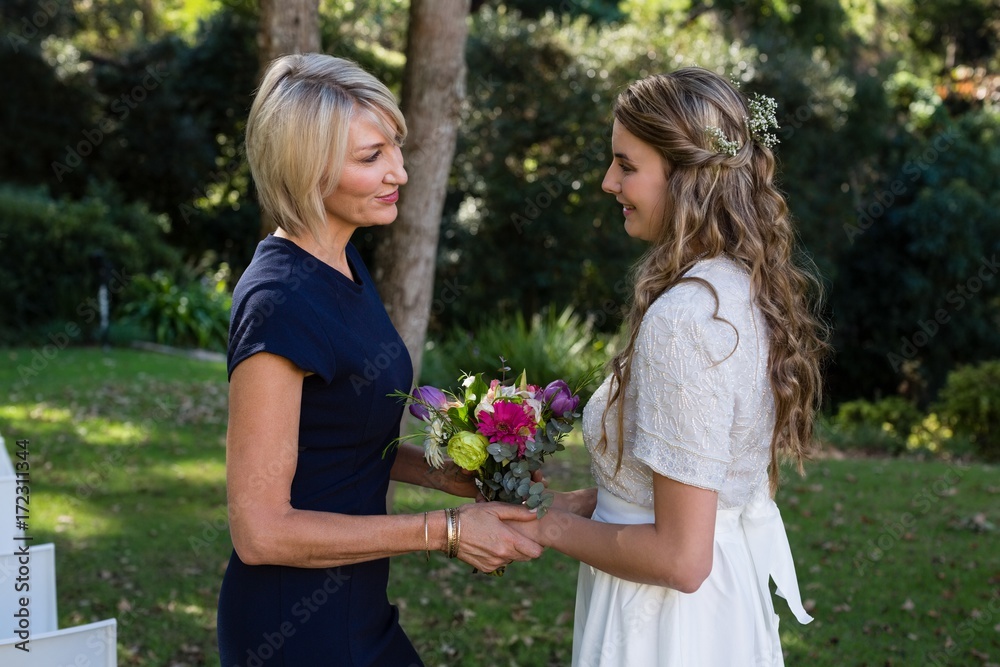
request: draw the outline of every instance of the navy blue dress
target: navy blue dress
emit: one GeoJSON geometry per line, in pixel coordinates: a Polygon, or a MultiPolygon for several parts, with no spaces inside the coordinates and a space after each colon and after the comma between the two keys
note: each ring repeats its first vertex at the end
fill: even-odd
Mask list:
{"type": "MultiPolygon", "coordinates": [[[[240,362],[258,352],[276,353],[312,374],[303,380],[298,459],[291,489],[291,503],[294,508],[358,515],[386,514],[386,494],[395,451],[383,456],[384,449],[397,436],[403,404],[386,395],[397,389],[408,391],[413,377],[408,352],[389,319],[356,248],[348,244],[347,257],[356,280],[347,277],[285,239],[269,236],[258,245],[254,258],[234,290],[228,359],[229,376],[240,362]]],[[[423,664],[398,623],[398,611],[387,599],[389,558],[327,569],[245,565],[233,551],[222,583],[218,612],[218,637],[222,667],[282,666],[418,667],[423,664]]]]}

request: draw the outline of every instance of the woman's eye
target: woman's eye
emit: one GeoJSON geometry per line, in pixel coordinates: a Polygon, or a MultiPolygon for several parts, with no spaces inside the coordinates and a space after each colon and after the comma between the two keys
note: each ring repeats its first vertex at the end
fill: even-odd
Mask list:
{"type": "Polygon", "coordinates": [[[377,151],[369,157],[363,159],[362,161],[366,163],[373,163],[381,156],[381,151],[377,151]]]}

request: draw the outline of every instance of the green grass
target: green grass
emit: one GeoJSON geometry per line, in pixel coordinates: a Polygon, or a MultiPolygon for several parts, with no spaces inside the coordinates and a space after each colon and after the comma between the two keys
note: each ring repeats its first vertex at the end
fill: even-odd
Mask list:
{"type": "Polygon", "coordinates": [[[56,546],[59,625],[65,627],[112,617],[118,618],[119,665],[215,665],[215,612],[218,589],[230,547],[226,525],[224,447],[227,401],[224,365],[127,350],[67,349],[57,352],[43,365],[31,350],[0,350],[0,386],[14,388],[0,406],[0,430],[13,457],[17,438],[30,440],[31,496],[29,532],[35,544],[53,542],[56,546]]]}
{"type": "MultiPolygon", "coordinates": [[[[30,531],[37,543],[56,543],[59,622],[64,627],[115,616],[119,621],[119,665],[216,665],[215,604],[230,545],[225,521],[224,444],[227,390],[224,365],[134,351],[69,348],[44,359],[29,349],[0,350],[0,386],[13,388],[0,406],[0,430],[13,456],[17,439],[30,439],[32,497],[30,531]]],[[[817,620],[800,627],[777,597],[787,666],[1000,665],[1000,541],[993,526],[1000,524],[997,467],[896,458],[811,461],[806,479],[788,476],[779,495],[804,597],[817,620]]],[[[557,667],[569,663],[577,564],[552,551],[533,563],[514,563],[503,578],[471,575],[468,566],[433,553],[429,564],[420,553],[394,559],[389,595],[400,607],[402,622],[428,665],[557,667]]],[[[590,484],[587,453],[577,442],[552,459],[546,473],[555,489],[590,484]]],[[[400,485],[395,496],[396,511],[420,511],[451,505],[455,499],[440,493],[400,485]]]]}

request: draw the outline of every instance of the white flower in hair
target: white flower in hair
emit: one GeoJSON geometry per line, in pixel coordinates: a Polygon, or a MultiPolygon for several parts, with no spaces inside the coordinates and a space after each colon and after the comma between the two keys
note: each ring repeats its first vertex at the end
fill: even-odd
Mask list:
{"type": "Polygon", "coordinates": [[[736,156],[741,147],[738,142],[729,140],[720,128],[713,126],[705,127],[705,131],[709,138],[710,147],[717,152],[724,153],[730,156],[736,156]]]}
{"type": "MultiPolygon", "coordinates": [[[[744,118],[752,140],[765,147],[772,148],[779,143],[777,136],[767,131],[780,129],[776,118],[777,104],[776,99],[756,93],[748,103],[750,118],[744,118]]],[[[740,143],[729,140],[719,127],[709,126],[704,129],[710,140],[710,147],[715,151],[735,157],[742,147],[740,143]]]]}
{"type": "Polygon", "coordinates": [[[763,146],[771,148],[780,142],[776,136],[767,131],[770,129],[778,130],[779,126],[776,118],[777,104],[775,99],[765,95],[755,94],[748,104],[750,112],[750,117],[747,121],[751,136],[756,141],[763,146]]]}

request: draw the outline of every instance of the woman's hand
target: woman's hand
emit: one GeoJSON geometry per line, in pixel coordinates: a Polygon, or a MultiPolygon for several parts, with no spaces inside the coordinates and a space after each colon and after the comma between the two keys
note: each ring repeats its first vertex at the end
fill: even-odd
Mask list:
{"type": "Polygon", "coordinates": [[[543,552],[542,546],[536,541],[519,532],[516,528],[524,528],[527,533],[538,523],[536,513],[523,506],[500,502],[482,502],[460,506],[461,533],[458,558],[483,572],[491,572],[514,561],[527,561],[539,557],[543,552]]]}
{"type": "Polygon", "coordinates": [[[422,486],[437,489],[458,497],[475,498],[481,494],[476,483],[476,473],[465,470],[448,458],[441,469],[428,468],[425,473],[425,481],[422,486]]]}

